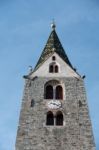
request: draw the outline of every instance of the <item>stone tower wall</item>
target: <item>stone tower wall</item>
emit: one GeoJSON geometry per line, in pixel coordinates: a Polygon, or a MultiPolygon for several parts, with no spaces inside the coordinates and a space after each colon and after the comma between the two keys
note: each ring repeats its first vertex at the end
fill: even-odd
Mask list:
{"type": "Polygon", "coordinates": [[[17,134],[16,145],[16,150],[95,150],[95,147],[92,130],[91,123],[88,111],[88,107],[86,99],[86,95],[83,80],[81,79],[66,77],[59,78],[43,77],[38,77],[32,81],[27,79],[26,80],[23,99],[22,100],[22,105],[20,114],[19,125],[17,134]],[[47,126],[46,123],[46,115],[48,111],[48,109],[46,106],[47,101],[50,101],[45,99],[44,98],[44,86],[48,80],[58,80],[63,84],[64,90],[64,99],[62,102],[62,106],[61,111],[63,112],[64,120],[64,125],[62,126],[47,126]],[[31,107],[31,102],[32,98],[34,101],[34,105],[35,106],[31,107]]]}

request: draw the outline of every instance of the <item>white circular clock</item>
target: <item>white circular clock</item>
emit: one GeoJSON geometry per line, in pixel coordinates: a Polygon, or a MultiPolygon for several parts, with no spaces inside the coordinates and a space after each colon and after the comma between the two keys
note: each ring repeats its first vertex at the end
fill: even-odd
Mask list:
{"type": "Polygon", "coordinates": [[[56,100],[52,100],[47,103],[48,108],[52,109],[56,109],[61,108],[62,105],[60,101],[56,100]]]}

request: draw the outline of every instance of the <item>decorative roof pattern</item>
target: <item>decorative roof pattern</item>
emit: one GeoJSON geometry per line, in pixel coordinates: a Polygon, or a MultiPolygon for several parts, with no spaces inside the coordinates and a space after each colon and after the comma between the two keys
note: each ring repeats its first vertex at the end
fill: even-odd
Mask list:
{"type": "Polygon", "coordinates": [[[55,52],[68,64],[71,68],[73,68],[65,52],[59,39],[55,30],[55,29],[54,27],[50,35],[43,51],[38,61],[34,70],[36,70],[45,60],[55,52]]]}

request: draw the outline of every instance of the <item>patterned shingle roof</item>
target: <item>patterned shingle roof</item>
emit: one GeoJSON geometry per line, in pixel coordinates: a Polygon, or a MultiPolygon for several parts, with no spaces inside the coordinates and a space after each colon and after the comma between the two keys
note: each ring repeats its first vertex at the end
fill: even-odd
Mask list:
{"type": "Polygon", "coordinates": [[[65,52],[59,39],[55,30],[56,29],[53,29],[50,35],[43,51],[38,61],[34,70],[36,70],[47,58],[55,52],[68,64],[71,68],[73,68],[65,52]]]}

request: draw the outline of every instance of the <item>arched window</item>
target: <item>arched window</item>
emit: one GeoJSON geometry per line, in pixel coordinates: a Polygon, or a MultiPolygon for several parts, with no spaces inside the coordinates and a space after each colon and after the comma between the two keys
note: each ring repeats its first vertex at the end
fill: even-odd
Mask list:
{"type": "Polygon", "coordinates": [[[55,65],[55,73],[58,73],[58,67],[59,66],[55,65]]]}
{"type": "Polygon", "coordinates": [[[56,88],[56,99],[63,99],[63,89],[59,84],[56,88]]]}
{"type": "Polygon", "coordinates": [[[55,55],[54,57],[53,55],[52,60],[55,61],[56,59],[55,55]]]}
{"type": "Polygon", "coordinates": [[[54,125],[54,116],[52,112],[51,111],[47,113],[46,125],[54,125]]]}
{"type": "Polygon", "coordinates": [[[52,73],[58,73],[59,71],[59,69],[58,64],[57,66],[55,62],[54,62],[50,64],[49,67],[49,72],[52,73]]]}
{"type": "Polygon", "coordinates": [[[47,86],[46,87],[45,94],[45,98],[48,99],[53,99],[53,86],[49,85],[47,86]]]}
{"type": "Polygon", "coordinates": [[[56,125],[62,126],[63,124],[63,116],[62,112],[58,111],[60,112],[57,112],[56,117],[56,125]]]}
{"type": "Polygon", "coordinates": [[[54,72],[54,68],[53,65],[50,65],[49,68],[49,72],[52,73],[54,72]]]}

